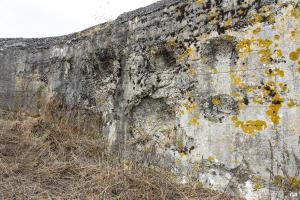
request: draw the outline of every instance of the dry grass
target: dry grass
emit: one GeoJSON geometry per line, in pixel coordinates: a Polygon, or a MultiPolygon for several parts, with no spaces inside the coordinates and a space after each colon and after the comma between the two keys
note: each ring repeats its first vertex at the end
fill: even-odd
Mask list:
{"type": "Polygon", "coordinates": [[[49,124],[40,119],[25,118],[17,120],[15,119],[4,119],[0,120],[0,199],[131,199],[221,199],[223,200],[231,198],[212,190],[197,188],[192,185],[181,185],[175,182],[173,178],[161,170],[156,170],[142,167],[135,164],[129,166],[107,155],[105,145],[99,139],[72,133],[49,124]]]}

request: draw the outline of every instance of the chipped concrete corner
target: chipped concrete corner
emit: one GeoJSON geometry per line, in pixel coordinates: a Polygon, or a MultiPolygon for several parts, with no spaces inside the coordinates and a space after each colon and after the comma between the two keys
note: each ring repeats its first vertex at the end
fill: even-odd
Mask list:
{"type": "Polygon", "coordinates": [[[0,109],[18,110],[32,116],[43,116],[47,119],[86,133],[92,133],[105,138],[111,145],[112,150],[121,152],[124,159],[136,159],[146,164],[169,168],[180,177],[180,182],[194,181],[205,187],[210,187],[249,199],[281,199],[285,197],[298,200],[300,187],[300,13],[299,0],[165,0],[144,8],[122,15],[114,21],[99,25],[81,32],[62,37],[38,39],[0,39],[0,109]]]}

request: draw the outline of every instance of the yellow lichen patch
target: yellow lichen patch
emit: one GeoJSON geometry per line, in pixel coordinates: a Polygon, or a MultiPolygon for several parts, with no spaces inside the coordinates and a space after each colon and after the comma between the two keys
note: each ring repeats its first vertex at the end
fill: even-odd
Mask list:
{"type": "Polygon", "coordinates": [[[300,8],[293,8],[291,11],[290,15],[296,19],[296,20],[300,20],[300,8]]]}
{"type": "Polygon", "coordinates": [[[233,123],[234,121],[235,126],[243,130],[244,133],[249,134],[253,134],[257,132],[265,130],[267,127],[267,123],[265,121],[261,120],[253,120],[243,121],[239,121],[237,116],[233,116],[232,119],[233,123]]]}
{"type": "Polygon", "coordinates": [[[217,106],[221,104],[221,99],[218,97],[214,97],[212,100],[213,105],[217,106]]]}
{"type": "Polygon", "coordinates": [[[197,69],[193,67],[190,65],[188,67],[189,74],[193,76],[196,76],[198,74],[197,69]]]}
{"type": "Polygon", "coordinates": [[[297,61],[299,57],[299,53],[296,51],[294,51],[290,53],[289,56],[290,60],[295,61],[297,61]]]}
{"type": "Polygon", "coordinates": [[[182,61],[187,57],[188,53],[186,52],[182,53],[182,54],[178,56],[178,60],[181,61],[182,61]]]}
{"type": "Polygon", "coordinates": [[[183,60],[187,58],[193,58],[194,56],[194,49],[190,47],[185,51],[185,52],[178,56],[178,60],[182,61],[183,60]]]}
{"type": "Polygon", "coordinates": [[[200,181],[199,180],[195,183],[195,187],[198,189],[202,189],[204,186],[204,184],[200,181]]]}
{"type": "Polygon", "coordinates": [[[245,104],[243,99],[242,99],[238,101],[238,110],[243,110],[244,107],[245,109],[245,104]]]}
{"type": "Polygon", "coordinates": [[[284,71],[278,68],[273,69],[275,70],[270,69],[266,70],[266,74],[270,77],[276,77],[277,76],[284,77],[285,74],[284,71]]]}
{"type": "Polygon", "coordinates": [[[254,190],[258,190],[263,188],[263,182],[262,178],[255,176],[253,176],[251,180],[252,180],[253,184],[253,188],[254,190]]]}
{"type": "Polygon", "coordinates": [[[247,86],[245,89],[247,93],[249,93],[253,92],[256,88],[257,87],[251,86],[247,86]]]}
{"type": "Polygon", "coordinates": [[[209,70],[212,72],[210,73],[217,74],[219,72],[215,67],[211,67],[210,65],[209,70]]]}
{"type": "Polygon", "coordinates": [[[174,39],[167,41],[167,46],[173,49],[176,48],[177,44],[176,45],[176,40],[174,39]]]}
{"type": "Polygon", "coordinates": [[[274,34],[274,39],[277,40],[281,39],[280,38],[280,35],[276,34],[275,36],[274,34]]]}
{"type": "Polygon", "coordinates": [[[191,126],[200,126],[200,123],[198,119],[199,118],[193,117],[189,120],[188,124],[191,126]]]}
{"type": "Polygon", "coordinates": [[[291,108],[296,105],[295,101],[292,99],[288,102],[287,106],[288,104],[288,108],[291,108]]]}
{"type": "Polygon", "coordinates": [[[293,189],[299,191],[300,189],[300,179],[295,177],[289,177],[289,184],[292,188],[293,189]]]}
{"type": "Polygon", "coordinates": [[[276,21],[275,15],[272,13],[267,17],[267,19],[269,23],[270,24],[274,24],[276,21]]]}
{"type": "Polygon", "coordinates": [[[284,177],[280,175],[275,175],[272,182],[275,186],[282,188],[287,191],[293,191],[291,190],[298,191],[300,190],[300,179],[294,176],[288,177],[284,177]]]}
{"type": "Polygon", "coordinates": [[[199,4],[204,4],[205,2],[205,0],[197,0],[196,2],[199,4]]]}
{"type": "Polygon", "coordinates": [[[280,119],[279,112],[281,107],[282,107],[281,103],[275,104],[272,102],[271,106],[270,104],[266,112],[267,115],[273,123],[273,124],[278,125],[280,121],[280,119]]]}
{"type": "Polygon", "coordinates": [[[176,166],[181,165],[181,160],[178,160],[178,158],[175,162],[175,164],[178,165],[176,166]]]}
{"type": "Polygon", "coordinates": [[[211,161],[215,161],[216,160],[214,156],[208,156],[208,160],[211,161]]]}
{"type": "Polygon", "coordinates": [[[267,49],[270,48],[271,44],[272,46],[272,41],[267,39],[257,39],[256,42],[259,47],[263,49],[267,49]]]}
{"type": "Polygon", "coordinates": [[[253,29],[253,34],[257,34],[261,32],[262,30],[260,27],[258,29],[257,27],[254,31],[253,29]]]}
{"type": "Polygon", "coordinates": [[[234,73],[231,73],[230,76],[232,84],[237,87],[242,89],[246,89],[248,87],[247,84],[243,83],[241,79],[241,77],[234,73]]]}
{"type": "Polygon", "coordinates": [[[240,97],[242,95],[240,93],[234,92],[230,94],[232,95],[230,96],[236,97],[240,97]]]}
{"type": "Polygon", "coordinates": [[[271,62],[272,58],[272,54],[270,48],[270,47],[272,43],[272,41],[267,39],[257,39],[255,42],[256,45],[260,48],[259,53],[260,58],[260,62],[264,64],[269,64],[271,62]]]}
{"type": "Polygon", "coordinates": [[[290,32],[291,36],[292,37],[296,37],[296,33],[298,33],[296,31],[292,31],[290,32]]]}
{"type": "Polygon", "coordinates": [[[192,48],[188,48],[187,50],[188,56],[192,58],[194,54],[194,49],[192,48]]]}
{"type": "Polygon", "coordinates": [[[262,105],[264,103],[264,99],[261,97],[253,97],[252,102],[253,100],[253,103],[262,105]]]}
{"type": "Polygon", "coordinates": [[[272,182],[275,186],[280,187],[282,187],[284,182],[284,177],[279,175],[275,175],[272,182]]]}
{"type": "Polygon", "coordinates": [[[184,106],[187,112],[190,113],[191,113],[196,110],[197,106],[197,104],[193,102],[189,102],[185,104],[184,105],[184,106]]]}
{"type": "Polygon", "coordinates": [[[283,55],[282,50],[280,49],[276,49],[275,51],[276,57],[282,57],[283,55]]]}
{"type": "Polygon", "coordinates": [[[178,154],[182,157],[186,156],[187,154],[185,152],[181,152],[178,154]]]}
{"type": "Polygon", "coordinates": [[[283,91],[287,91],[288,89],[288,88],[287,84],[281,83],[282,82],[278,83],[278,85],[281,89],[283,91]]]}
{"type": "Polygon", "coordinates": [[[271,50],[269,49],[262,49],[264,50],[260,50],[259,53],[260,58],[260,62],[264,64],[269,64],[271,62],[272,58],[271,50]]]}
{"type": "Polygon", "coordinates": [[[231,27],[233,25],[233,21],[232,17],[230,17],[225,21],[224,26],[224,27],[228,28],[226,27],[231,27]]]}
{"type": "Polygon", "coordinates": [[[238,50],[239,54],[248,54],[252,52],[252,47],[251,49],[252,41],[250,39],[246,39],[244,38],[240,40],[236,46],[237,50],[238,50]]]}
{"type": "MultiPolygon", "coordinates": [[[[241,9],[239,9],[238,12],[239,15],[241,15],[245,13],[245,11],[241,9]]],[[[252,21],[254,21],[253,17],[254,18],[252,15],[252,21]]]]}
{"type": "Polygon", "coordinates": [[[273,81],[268,81],[266,85],[264,85],[266,86],[262,88],[263,95],[265,96],[269,96],[276,91],[276,83],[273,81]]]}
{"type": "Polygon", "coordinates": [[[254,24],[256,24],[260,23],[263,19],[263,17],[259,14],[253,14],[251,18],[251,22],[254,24]]]}
{"type": "Polygon", "coordinates": [[[300,67],[299,65],[297,69],[298,73],[300,73],[300,67]]]}
{"type": "Polygon", "coordinates": [[[182,110],[180,110],[178,113],[179,117],[181,117],[186,113],[182,110]]]}

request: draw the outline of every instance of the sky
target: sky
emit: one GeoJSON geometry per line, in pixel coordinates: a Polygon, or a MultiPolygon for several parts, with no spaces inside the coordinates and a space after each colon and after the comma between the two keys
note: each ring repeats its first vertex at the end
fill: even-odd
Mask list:
{"type": "Polygon", "coordinates": [[[24,37],[25,38],[58,36],[80,31],[92,26],[106,21],[115,19],[120,14],[148,5],[157,1],[158,0],[0,0],[0,38],[24,37]]]}

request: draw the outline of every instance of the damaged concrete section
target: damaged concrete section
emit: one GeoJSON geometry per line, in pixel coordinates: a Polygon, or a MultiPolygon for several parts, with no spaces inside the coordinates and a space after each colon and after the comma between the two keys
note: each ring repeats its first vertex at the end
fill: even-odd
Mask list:
{"type": "Polygon", "coordinates": [[[300,13],[298,0],[230,0],[163,0],[145,8],[124,14],[114,21],[105,23],[71,35],[53,38],[31,39],[0,39],[0,108],[4,110],[13,110],[33,117],[42,116],[49,121],[74,130],[106,139],[112,150],[125,159],[134,159],[146,165],[156,165],[167,168],[178,176],[178,182],[195,182],[204,187],[209,187],[248,199],[300,199],[300,63],[300,13]]]}

